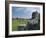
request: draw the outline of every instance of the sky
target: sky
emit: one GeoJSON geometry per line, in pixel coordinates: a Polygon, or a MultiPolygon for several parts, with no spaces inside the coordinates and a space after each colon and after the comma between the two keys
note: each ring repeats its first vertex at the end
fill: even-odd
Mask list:
{"type": "Polygon", "coordinates": [[[32,18],[32,13],[36,11],[38,11],[40,14],[40,8],[39,7],[35,8],[37,7],[12,7],[12,17],[14,18],[18,17],[19,18],[32,18]]]}

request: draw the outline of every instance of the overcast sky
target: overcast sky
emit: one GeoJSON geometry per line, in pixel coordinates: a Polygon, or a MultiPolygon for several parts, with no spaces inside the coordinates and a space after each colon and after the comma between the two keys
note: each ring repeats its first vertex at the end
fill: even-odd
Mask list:
{"type": "Polygon", "coordinates": [[[19,18],[32,18],[32,13],[37,10],[40,14],[40,8],[32,7],[12,7],[12,17],[14,18],[18,17],[19,18]]]}

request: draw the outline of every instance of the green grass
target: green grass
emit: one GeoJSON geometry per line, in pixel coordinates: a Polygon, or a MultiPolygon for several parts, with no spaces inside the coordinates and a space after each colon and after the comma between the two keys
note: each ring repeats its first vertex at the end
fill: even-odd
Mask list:
{"type": "Polygon", "coordinates": [[[30,21],[25,19],[21,20],[23,19],[19,20],[21,19],[15,19],[17,20],[12,20],[12,31],[17,31],[17,27],[21,24],[27,24],[28,21],[30,21]]]}
{"type": "MultiPolygon", "coordinates": [[[[30,21],[31,23],[31,20],[27,19],[20,19],[22,20],[18,19],[14,19],[13,21],[12,19],[12,31],[18,31],[18,26],[21,24],[28,24],[26,23],[30,21]]],[[[36,24],[34,28],[35,30],[39,30],[40,28],[40,22],[37,24],[36,24]]]]}

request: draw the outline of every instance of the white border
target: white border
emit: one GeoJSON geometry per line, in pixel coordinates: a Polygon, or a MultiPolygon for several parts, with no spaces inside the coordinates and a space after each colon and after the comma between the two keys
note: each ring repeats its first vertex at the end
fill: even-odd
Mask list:
{"type": "Polygon", "coordinates": [[[34,34],[39,33],[43,33],[43,9],[42,5],[26,5],[22,4],[24,5],[20,4],[9,4],[9,35],[15,35],[26,34],[34,34]],[[40,9],[40,30],[36,30],[28,31],[12,31],[12,6],[17,7],[39,7],[40,9]]]}

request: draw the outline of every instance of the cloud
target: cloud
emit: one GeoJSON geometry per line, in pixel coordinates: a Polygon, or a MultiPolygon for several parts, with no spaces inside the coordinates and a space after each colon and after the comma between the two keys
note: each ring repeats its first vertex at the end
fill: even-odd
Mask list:
{"type": "Polygon", "coordinates": [[[39,13],[40,11],[40,9],[39,8],[31,7],[19,7],[15,8],[16,10],[15,11],[15,15],[13,15],[14,19],[15,17],[22,18],[31,18],[32,16],[32,12],[38,11],[39,13]],[[17,13],[16,14],[16,12],[17,12],[17,13]],[[20,14],[20,15],[19,16],[19,14],[20,14]]]}

